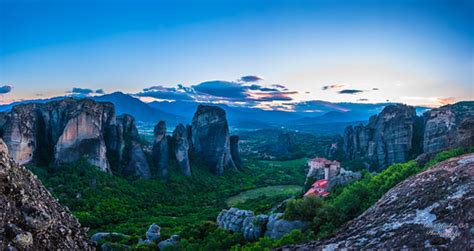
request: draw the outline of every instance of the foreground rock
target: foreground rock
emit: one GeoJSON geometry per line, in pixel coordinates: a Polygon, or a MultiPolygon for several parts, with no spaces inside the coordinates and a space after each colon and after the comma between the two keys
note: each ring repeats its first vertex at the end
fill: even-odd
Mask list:
{"type": "Polygon", "coordinates": [[[72,162],[84,157],[92,164],[107,172],[111,172],[111,162],[118,168],[122,169],[123,161],[127,160],[126,172],[143,177],[149,177],[148,165],[144,161],[133,117],[127,115],[120,118],[116,117],[113,103],[101,103],[88,99],[78,99],[67,98],[62,100],[45,103],[31,103],[14,106],[11,112],[1,114],[0,118],[1,136],[10,151],[10,156],[17,162],[21,164],[33,163],[42,166],[72,162]],[[125,147],[128,142],[132,143],[130,147],[125,147]]]}
{"type": "Polygon", "coordinates": [[[279,248],[283,250],[328,250],[351,249],[359,250],[374,249],[381,249],[398,250],[403,249],[420,250],[427,249],[448,250],[472,250],[472,223],[474,219],[472,208],[474,208],[474,154],[470,154],[451,159],[438,164],[427,170],[400,183],[389,191],[374,205],[357,218],[345,225],[334,237],[320,241],[294,246],[279,248]]]}
{"type": "Polygon", "coordinates": [[[222,175],[226,166],[232,169],[237,169],[232,158],[230,146],[230,138],[228,124],[225,111],[221,108],[215,106],[199,105],[197,110],[192,120],[192,138],[193,150],[199,157],[200,155],[210,168],[212,172],[218,175],[222,175]]]}
{"type": "Polygon", "coordinates": [[[230,231],[241,233],[246,241],[256,241],[261,237],[266,236],[275,239],[279,239],[285,235],[296,229],[303,230],[309,226],[308,224],[300,221],[290,221],[282,219],[282,214],[273,214],[269,216],[261,214],[256,216],[252,211],[246,210],[240,210],[236,208],[231,208],[227,210],[222,210],[218,216],[216,221],[219,226],[230,231]]]}
{"type": "Polygon", "coordinates": [[[158,243],[158,246],[159,250],[164,250],[173,246],[179,243],[180,238],[179,235],[172,235],[170,238],[165,240],[158,243]]]}
{"type": "Polygon", "coordinates": [[[18,165],[9,158],[7,147],[1,139],[0,142],[0,250],[93,250],[86,233],[77,220],[68,210],[60,205],[51,195],[34,175],[25,168],[18,165]]]}

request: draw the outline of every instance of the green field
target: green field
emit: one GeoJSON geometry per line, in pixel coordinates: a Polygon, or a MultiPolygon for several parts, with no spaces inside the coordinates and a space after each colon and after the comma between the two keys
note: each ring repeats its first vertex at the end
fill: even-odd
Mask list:
{"type": "Polygon", "coordinates": [[[241,203],[248,201],[246,200],[256,199],[262,196],[271,197],[283,196],[288,197],[293,196],[299,194],[302,190],[302,186],[296,185],[277,185],[275,186],[270,186],[262,187],[242,192],[235,196],[230,197],[226,200],[226,204],[230,207],[234,207],[241,203]]]}

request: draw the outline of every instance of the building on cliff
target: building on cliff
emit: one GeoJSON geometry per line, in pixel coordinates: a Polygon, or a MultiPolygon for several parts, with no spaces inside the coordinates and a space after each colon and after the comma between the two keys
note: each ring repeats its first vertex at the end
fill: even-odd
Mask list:
{"type": "Polygon", "coordinates": [[[319,180],[313,183],[311,187],[304,195],[305,197],[310,196],[316,196],[325,197],[329,195],[328,189],[329,181],[326,179],[321,179],[323,180],[319,180]]]}
{"type": "MultiPolygon", "coordinates": [[[[324,158],[317,157],[312,159],[308,161],[309,170],[308,172],[308,176],[313,176],[317,177],[319,176],[315,174],[324,174],[324,179],[328,180],[335,176],[339,174],[341,167],[340,162],[336,161],[337,160],[332,161],[324,158]]],[[[323,177],[319,178],[323,180],[323,177]]]]}

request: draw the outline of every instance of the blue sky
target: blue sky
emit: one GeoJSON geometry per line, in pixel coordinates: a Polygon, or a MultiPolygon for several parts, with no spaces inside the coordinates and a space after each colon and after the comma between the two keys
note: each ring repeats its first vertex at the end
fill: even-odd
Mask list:
{"type": "Polygon", "coordinates": [[[129,1],[42,1],[0,0],[0,86],[13,86],[2,91],[1,102],[9,102],[13,100],[63,95],[74,88],[103,89],[106,93],[120,91],[154,97],[171,93],[200,95],[196,90],[203,90],[201,83],[209,89],[209,81],[216,86],[211,95],[233,102],[242,102],[242,97],[237,100],[219,96],[216,91],[240,86],[252,105],[266,106],[304,100],[317,100],[363,102],[397,102],[436,105],[459,100],[474,99],[474,9],[473,1],[418,1],[414,0],[394,1],[129,1]],[[254,83],[237,81],[246,75],[263,77],[257,83],[261,88],[247,88],[254,83]],[[143,90],[154,86],[152,96],[143,90]],[[276,90],[270,90],[275,85],[284,85],[276,90]],[[178,84],[187,88],[177,88],[178,84]]]}

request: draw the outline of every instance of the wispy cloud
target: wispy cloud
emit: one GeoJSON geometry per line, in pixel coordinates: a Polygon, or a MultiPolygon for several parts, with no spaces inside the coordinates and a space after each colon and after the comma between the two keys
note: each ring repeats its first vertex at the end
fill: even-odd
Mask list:
{"type": "Polygon", "coordinates": [[[262,78],[262,77],[254,75],[247,75],[249,76],[244,76],[240,78],[240,81],[243,82],[247,83],[248,82],[257,82],[265,79],[262,78]]]}
{"type": "Polygon", "coordinates": [[[322,87],[322,90],[339,89],[342,88],[346,85],[340,85],[334,84],[336,85],[326,85],[322,87]]]}
{"type": "Polygon", "coordinates": [[[356,94],[364,92],[363,90],[353,89],[344,89],[346,90],[342,90],[337,93],[341,94],[356,94]]]}

